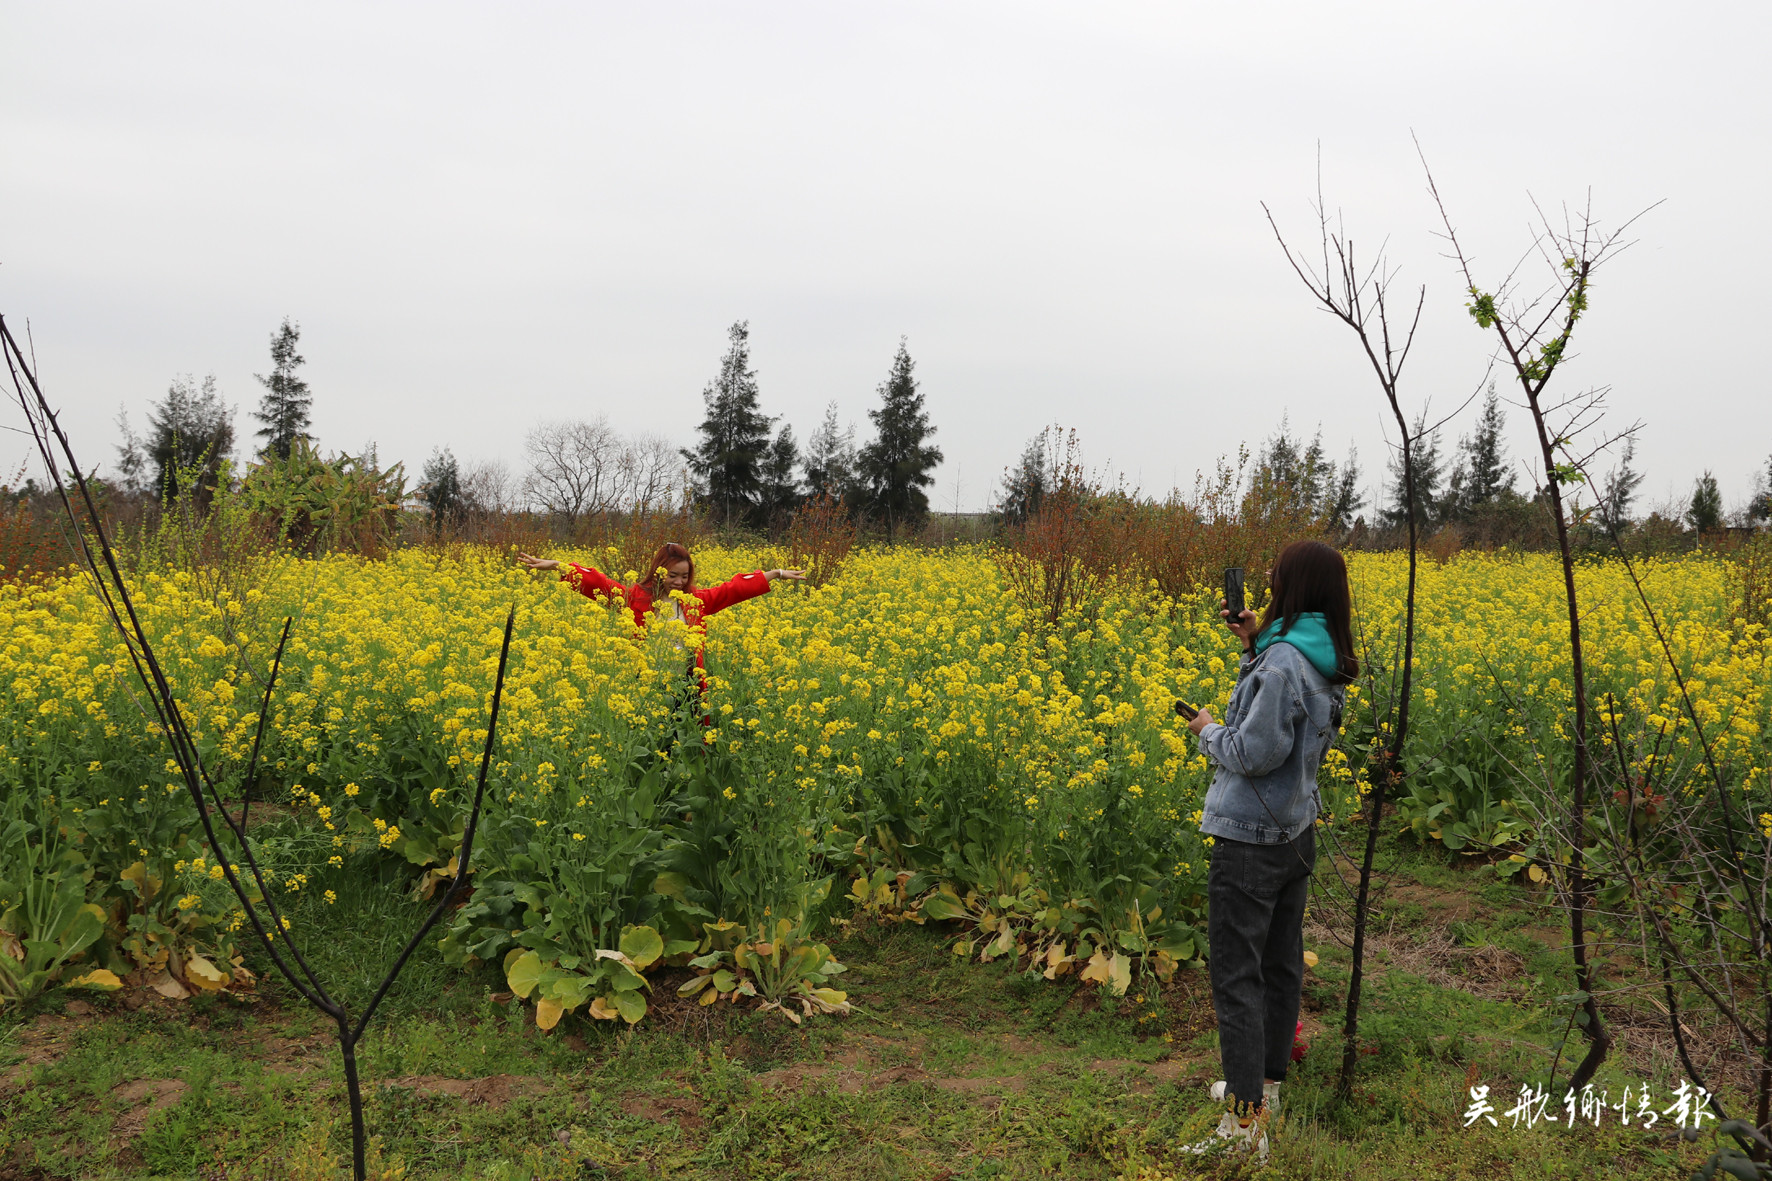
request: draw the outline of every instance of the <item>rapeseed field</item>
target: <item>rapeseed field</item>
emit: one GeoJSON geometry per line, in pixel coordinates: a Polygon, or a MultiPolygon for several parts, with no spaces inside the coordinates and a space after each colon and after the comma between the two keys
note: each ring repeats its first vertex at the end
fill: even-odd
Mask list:
{"type": "MultiPolygon", "coordinates": [[[[1049,978],[1076,972],[1119,994],[1143,971],[1162,977],[1202,958],[1207,844],[1195,827],[1211,772],[1172,706],[1179,697],[1221,713],[1235,679],[1237,650],[1208,591],[1179,601],[1128,583],[1049,628],[1020,607],[988,549],[861,549],[822,587],[785,584],[710,620],[704,694],[688,673],[700,637],[663,618],[638,636],[628,615],[516,568],[504,552],[458,547],[364,558],[268,559],[227,572],[181,569],[139,574],[134,598],[223,795],[242,799],[248,754],[263,726],[262,770],[255,785],[271,893],[334,896],[348,876],[399,873],[421,899],[451,873],[482,744],[503,621],[513,604],[518,618],[471,897],[437,938],[450,964],[496,963],[546,1026],[568,1013],[641,1021],[655,965],[690,966],[687,996],[775,1008],[792,1019],[848,1007],[827,932],[862,913],[882,922],[946,922],[959,957],[1024,957],[1049,978]],[[294,619],[267,718],[259,710],[283,617],[294,619]]],[[[172,993],[253,987],[236,906],[207,850],[123,647],[84,581],[65,578],[0,585],[0,773],[6,780],[9,864],[29,864],[68,914],[58,948],[0,972],[8,1000],[59,981],[103,986],[136,973],[172,993]]],[[[1421,567],[1413,774],[1396,817],[1418,839],[1518,870],[1568,747],[1570,675],[1561,569],[1551,555],[1464,555],[1421,567]]],[[[1716,755],[1767,831],[1768,634],[1735,614],[1731,566],[1696,555],[1641,567],[1716,755]]],[[[1623,567],[1600,560],[1578,569],[1592,698],[1683,748],[1695,735],[1623,567]]],[[[1357,814],[1364,752],[1383,735],[1406,569],[1402,555],[1355,555],[1350,566],[1369,676],[1351,689],[1341,738],[1322,775],[1322,824],[1332,837],[1357,814]]],[[[765,549],[704,549],[696,555],[703,584],[787,561],[765,549]]],[[[23,950],[21,886],[11,883],[3,936],[23,950]]],[[[610,554],[558,553],[591,566],[610,554]]]]}

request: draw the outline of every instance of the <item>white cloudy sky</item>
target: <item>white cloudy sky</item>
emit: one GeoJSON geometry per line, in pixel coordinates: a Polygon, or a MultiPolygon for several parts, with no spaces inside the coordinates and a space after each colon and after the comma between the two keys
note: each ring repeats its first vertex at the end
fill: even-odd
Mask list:
{"type": "Polygon", "coordinates": [[[270,332],[285,314],[300,321],[321,443],[351,449],[370,439],[414,469],[439,444],[463,458],[520,460],[524,432],[541,418],[606,414],[618,427],[690,437],[731,321],[749,319],[766,410],[808,434],[830,398],[862,425],[900,334],[907,336],[946,457],[936,502],[978,509],[1030,434],[1049,421],[1077,428],[1089,458],[1158,493],[1289,416],[1341,453],[1353,442],[1374,482],[1382,468],[1381,404],[1350,337],[1313,309],[1267,233],[1261,199],[1305,237],[1319,142],[1329,197],[1370,247],[1387,236],[1403,284],[1427,284],[1430,304],[1407,394],[1450,409],[1479,378],[1490,342],[1466,319],[1409,136],[1418,134],[1483,274],[1497,277],[1528,243],[1532,204],[1585,200],[1611,223],[1664,199],[1599,282],[1566,382],[1611,386],[1614,418],[1647,423],[1640,451],[1649,502],[1680,496],[1707,466],[1738,502],[1772,446],[1762,342],[1769,318],[1767,5],[1549,2],[1493,4],[593,4],[11,5],[0,45],[0,312],[32,327],[43,378],[85,453],[108,460],[120,403],[137,416],[177,373],[211,373],[243,411],[256,401],[270,332]]]}

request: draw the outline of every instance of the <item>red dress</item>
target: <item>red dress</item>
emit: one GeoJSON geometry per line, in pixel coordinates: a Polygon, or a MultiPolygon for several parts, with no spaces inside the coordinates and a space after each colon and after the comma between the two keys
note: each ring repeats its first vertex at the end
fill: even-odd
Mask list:
{"type": "MultiPolygon", "coordinates": [[[[688,601],[681,603],[686,626],[705,636],[707,616],[733,605],[769,593],[771,581],[760,571],[738,575],[719,585],[691,591],[688,601]]],[[[642,628],[655,600],[643,583],[629,587],[618,583],[596,570],[569,563],[560,576],[587,597],[606,599],[623,598],[633,616],[636,628],[642,628]]],[[[696,669],[704,668],[702,649],[698,647],[695,654],[696,669]]]]}

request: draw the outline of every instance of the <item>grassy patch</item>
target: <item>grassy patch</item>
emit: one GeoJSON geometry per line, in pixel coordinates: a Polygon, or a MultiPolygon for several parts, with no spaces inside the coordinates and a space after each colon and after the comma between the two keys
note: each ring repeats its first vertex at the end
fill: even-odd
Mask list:
{"type": "MultiPolygon", "coordinates": [[[[1205,975],[1183,973],[1165,987],[1137,983],[1122,999],[1004,966],[958,963],[936,930],[901,925],[854,932],[839,944],[858,1013],[801,1027],[752,1012],[678,1004],[662,986],[653,1016],[633,1030],[571,1018],[544,1035],[523,1007],[495,1000],[496,977],[450,971],[428,953],[418,957],[361,1052],[370,1123],[382,1168],[400,1164],[409,1178],[890,1178],[943,1179],[1042,1177],[1136,1179],[1244,1176],[1243,1167],[1178,1151],[1208,1133],[1218,1114],[1203,1090],[1220,1073],[1205,975]]],[[[1490,1083],[1506,1108],[1521,1079],[1543,1079],[1567,1022],[1553,998],[1569,989],[1566,958],[1526,932],[1545,921],[1528,892],[1428,856],[1398,862],[1376,949],[1359,1083],[1351,1102],[1332,1101],[1347,953],[1327,936],[1312,939],[1322,958],[1305,992],[1313,1046],[1285,1087],[1284,1111],[1266,1176],[1281,1178],[1453,1178],[1666,1177],[1709,1150],[1631,1128],[1462,1128],[1468,1085],[1490,1083]]],[[[54,995],[0,1031],[0,1177],[333,1178],[349,1157],[342,1075],[325,1026],[272,983],[251,1007],[218,998],[128,1010],[113,997],[76,1016],[54,995]]],[[[305,896],[296,910],[324,974],[356,1005],[417,918],[396,885],[366,884],[330,904],[305,896]]],[[[1627,1043],[1599,1080],[1614,1091],[1639,1078],[1670,1087],[1627,1043]]]]}

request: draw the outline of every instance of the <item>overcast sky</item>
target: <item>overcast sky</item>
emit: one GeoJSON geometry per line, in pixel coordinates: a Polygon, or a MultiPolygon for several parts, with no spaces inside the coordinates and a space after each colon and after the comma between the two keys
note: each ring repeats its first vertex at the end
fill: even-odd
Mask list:
{"type": "MultiPolygon", "coordinates": [[[[352,451],[370,439],[415,473],[434,447],[520,466],[524,433],[541,419],[606,414],[618,428],[690,439],[733,320],[749,320],[765,410],[809,435],[830,398],[862,428],[901,334],[907,338],[945,457],[933,501],[980,509],[1027,439],[1046,422],[1077,428],[1088,460],[1157,495],[1289,418],[1340,456],[1352,443],[1373,485],[1384,467],[1382,401],[1351,336],[1314,308],[1272,241],[1259,202],[1308,242],[1319,143],[1326,191],[1366,250],[1386,239],[1402,286],[1427,285],[1429,303],[1405,396],[1449,411],[1478,383],[1492,342],[1466,318],[1410,136],[1418,135],[1481,276],[1495,282],[1529,244],[1532,203],[1585,202],[1611,225],[1660,200],[1598,280],[1563,388],[1610,385],[1613,421],[1643,420],[1644,506],[1687,494],[1698,470],[1713,469],[1734,506],[1772,450],[1766,362],[1769,145],[1765,61],[1772,7],[1762,4],[970,4],[391,5],[9,4],[0,48],[0,313],[32,329],[43,380],[83,455],[111,463],[119,404],[137,420],[176,374],[215,374],[247,437],[273,330],[286,314],[300,323],[320,443],[352,451]]],[[[1515,412],[1508,442],[1524,456],[1530,426],[1515,412]]],[[[26,452],[0,443],[8,481],[26,452]]]]}

